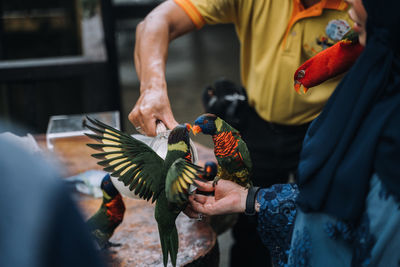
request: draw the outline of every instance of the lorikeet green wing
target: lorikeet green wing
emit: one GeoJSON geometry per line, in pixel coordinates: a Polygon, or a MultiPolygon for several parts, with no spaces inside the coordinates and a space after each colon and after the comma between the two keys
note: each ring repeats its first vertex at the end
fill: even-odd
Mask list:
{"type": "Polygon", "coordinates": [[[198,186],[194,180],[204,180],[199,177],[203,172],[202,168],[189,162],[184,159],[177,159],[172,165],[169,169],[167,174],[166,183],[166,197],[170,203],[174,203],[180,205],[185,205],[188,200],[189,189],[190,185],[198,186]]]}
{"type": "Polygon", "coordinates": [[[238,153],[243,163],[248,170],[252,170],[252,163],[250,155],[250,153],[245,142],[240,138],[240,139],[238,143],[238,153]]]}
{"type": "Polygon", "coordinates": [[[133,192],[140,197],[147,200],[152,199],[152,203],[156,200],[163,188],[165,183],[164,164],[164,160],[146,144],[134,138],[127,134],[113,128],[97,120],[87,118],[94,126],[87,125],[85,126],[97,134],[85,134],[89,137],[101,143],[98,144],[88,144],[89,147],[102,151],[102,153],[96,153],[91,156],[102,160],[97,163],[105,168],[104,170],[111,173],[111,176],[116,177],[132,190],[136,190],[133,192]]]}

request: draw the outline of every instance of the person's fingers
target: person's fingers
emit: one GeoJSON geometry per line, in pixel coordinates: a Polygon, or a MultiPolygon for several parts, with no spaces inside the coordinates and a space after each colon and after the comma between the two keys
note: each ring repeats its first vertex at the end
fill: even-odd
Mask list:
{"type": "Polygon", "coordinates": [[[179,124],[175,119],[172,113],[173,112],[167,112],[167,114],[163,116],[162,121],[168,129],[172,130],[173,129],[179,124]]]}
{"type": "Polygon", "coordinates": [[[193,201],[199,202],[199,203],[203,204],[207,202],[207,200],[210,200],[210,198],[214,198],[214,196],[207,196],[199,194],[194,194],[193,197],[193,201]]]}
{"type": "Polygon", "coordinates": [[[156,118],[150,115],[150,116],[146,114],[147,115],[142,115],[143,121],[142,127],[144,132],[147,136],[156,136],[156,118]]]}
{"type": "Polygon", "coordinates": [[[197,219],[199,215],[197,214],[200,214],[196,212],[188,205],[183,212],[190,218],[197,219]]]}
{"type": "Polygon", "coordinates": [[[135,128],[140,127],[141,127],[140,124],[138,117],[138,112],[136,108],[137,107],[134,107],[129,114],[128,117],[129,120],[135,128]]]}
{"type": "Polygon", "coordinates": [[[210,203],[201,204],[201,203],[195,201],[191,201],[193,202],[190,202],[193,210],[199,213],[202,213],[206,215],[214,215],[213,205],[210,203]]]}
{"type": "Polygon", "coordinates": [[[138,132],[141,134],[145,134],[144,125],[144,120],[143,116],[140,112],[141,100],[139,99],[135,106],[132,110],[128,116],[129,121],[132,123],[136,130],[138,132]]]}
{"type": "Polygon", "coordinates": [[[203,181],[196,180],[196,184],[198,185],[197,187],[199,191],[212,192],[216,189],[214,187],[213,185],[213,181],[201,182],[203,181]]]}

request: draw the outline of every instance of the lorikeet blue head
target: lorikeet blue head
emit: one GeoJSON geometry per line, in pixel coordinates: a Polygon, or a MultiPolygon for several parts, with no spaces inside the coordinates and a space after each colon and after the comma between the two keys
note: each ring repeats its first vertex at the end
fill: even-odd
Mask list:
{"type": "Polygon", "coordinates": [[[114,186],[112,182],[109,174],[107,174],[103,179],[101,184],[101,188],[106,194],[112,198],[113,198],[119,193],[117,189],[114,186]]]}
{"type": "Polygon", "coordinates": [[[211,161],[207,161],[204,166],[204,169],[205,173],[203,178],[210,181],[214,179],[217,173],[217,164],[215,162],[211,161]]]}
{"type": "Polygon", "coordinates": [[[216,115],[207,113],[202,115],[196,119],[194,125],[192,129],[193,133],[196,134],[199,132],[203,132],[205,134],[213,135],[215,134],[217,129],[216,128],[215,121],[217,118],[217,116],[216,115]]]}

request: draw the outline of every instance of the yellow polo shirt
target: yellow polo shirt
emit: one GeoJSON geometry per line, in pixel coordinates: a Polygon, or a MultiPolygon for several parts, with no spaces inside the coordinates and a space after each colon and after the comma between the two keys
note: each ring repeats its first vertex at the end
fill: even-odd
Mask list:
{"type": "Polygon", "coordinates": [[[316,117],[338,83],[340,78],[332,79],[308,91],[306,95],[298,95],[293,88],[293,78],[295,70],[305,61],[322,50],[338,41],[351,27],[352,23],[347,13],[347,4],[342,0],[322,0],[306,10],[299,0],[174,0],[186,12],[199,30],[205,24],[234,23],[241,46],[241,80],[247,91],[250,105],[254,107],[260,116],[267,121],[277,123],[289,125],[299,125],[310,121],[316,117]]]}

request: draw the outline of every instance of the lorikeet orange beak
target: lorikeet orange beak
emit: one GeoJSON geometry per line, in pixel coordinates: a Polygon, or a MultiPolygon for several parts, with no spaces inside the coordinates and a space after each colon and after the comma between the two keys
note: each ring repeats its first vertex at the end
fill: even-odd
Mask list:
{"type": "Polygon", "coordinates": [[[334,45],[322,51],[308,60],[297,69],[294,75],[294,88],[298,94],[302,85],[305,94],[309,88],[316,86],[347,71],[354,63],[363,50],[363,46],[357,42],[355,42],[348,40],[341,40],[334,45]]]}
{"type": "Polygon", "coordinates": [[[212,170],[211,166],[207,166],[206,171],[206,173],[211,173],[212,171],[212,170]]]}
{"type": "Polygon", "coordinates": [[[202,132],[202,130],[200,126],[196,125],[195,124],[192,128],[192,131],[194,135],[195,135],[200,132],[202,132]]]}

